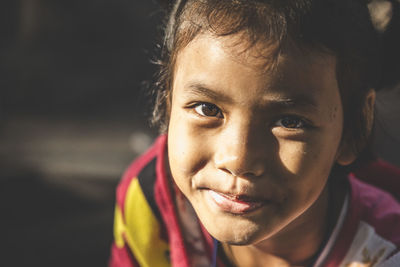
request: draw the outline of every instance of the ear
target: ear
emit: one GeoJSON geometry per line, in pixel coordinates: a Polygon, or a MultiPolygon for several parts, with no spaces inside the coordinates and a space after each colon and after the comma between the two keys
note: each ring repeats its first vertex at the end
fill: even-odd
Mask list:
{"type": "Polygon", "coordinates": [[[349,145],[347,140],[342,140],[342,141],[338,150],[338,152],[336,158],[336,162],[340,165],[345,166],[349,165],[354,162],[357,157],[356,153],[351,145],[349,145]]]}
{"type": "MultiPolygon", "coordinates": [[[[374,118],[374,110],[376,94],[374,89],[370,89],[365,98],[364,106],[362,112],[365,119],[365,126],[366,136],[369,136],[371,134],[374,118]]],[[[357,156],[356,151],[354,151],[353,146],[348,143],[350,141],[346,138],[343,138],[338,151],[336,158],[336,162],[340,165],[344,166],[348,165],[352,163],[356,160],[357,156]]]]}

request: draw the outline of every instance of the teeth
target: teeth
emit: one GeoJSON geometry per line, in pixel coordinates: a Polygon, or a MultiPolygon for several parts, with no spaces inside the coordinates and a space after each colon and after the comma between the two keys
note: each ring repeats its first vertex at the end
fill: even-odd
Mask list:
{"type": "Polygon", "coordinates": [[[256,202],[255,200],[250,198],[251,197],[236,195],[228,195],[222,194],[226,197],[233,200],[239,201],[252,202],[256,202]]]}
{"type": "Polygon", "coordinates": [[[234,195],[230,195],[222,193],[217,193],[226,198],[234,201],[252,202],[257,202],[256,200],[249,198],[251,197],[246,196],[234,195]]]}
{"type": "Polygon", "coordinates": [[[222,193],[218,193],[212,190],[209,190],[208,193],[210,194],[211,198],[219,207],[219,208],[223,210],[231,213],[240,214],[248,212],[258,208],[262,206],[264,202],[258,201],[258,202],[246,200],[239,200],[239,198],[244,198],[236,195],[227,195],[222,193]]]}
{"type": "Polygon", "coordinates": [[[210,192],[209,190],[210,193],[214,198],[217,202],[221,202],[224,201],[225,195],[217,193],[211,190],[210,192]]]}
{"type": "Polygon", "coordinates": [[[221,195],[222,195],[227,198],[234,200],[238,200],[238,196],[234,196],[221,193],[221,195]]]}

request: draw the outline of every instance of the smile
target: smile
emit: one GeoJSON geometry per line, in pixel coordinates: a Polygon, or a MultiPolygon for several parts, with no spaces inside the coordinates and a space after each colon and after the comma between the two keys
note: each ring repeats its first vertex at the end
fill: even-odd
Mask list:
{"type": "Polygon", "coordinates": [[[267,204],[268,201],[262,200],[252,199],[251,197],[239,195],[229,195],[211,190],[206,190],[206,196],[212,205],[216,206],[222,211],[234,214],[242,214],[251,212],[258,209],[267,204]]]}

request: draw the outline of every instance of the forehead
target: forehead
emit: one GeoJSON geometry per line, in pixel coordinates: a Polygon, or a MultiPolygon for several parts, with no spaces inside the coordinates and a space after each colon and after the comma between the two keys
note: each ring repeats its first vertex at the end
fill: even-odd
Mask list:
{"type": "Polygon", "coordinates": [[[322,95],[331,95],[339,93],[336,77],[336,61],[334,56],[317,51],[305,50],[294,47],[286,50],[275,57],[274,48],[269,44],[260,42],[250,47],[243,35],[237,35],[221,37],[216,37],[210,34],[202,34],[197,37],[178,53],[174,75],[173,89],[184,86],[184,83],[194,82],[210,84],[214,88],[235,88],[239,90],[228,90],[232,94],[241,94],[251,87],[261,96],[265,94],[269,97],[283,95],[295,95],[301,93],[313,94],[317,99],[322,95]]]}

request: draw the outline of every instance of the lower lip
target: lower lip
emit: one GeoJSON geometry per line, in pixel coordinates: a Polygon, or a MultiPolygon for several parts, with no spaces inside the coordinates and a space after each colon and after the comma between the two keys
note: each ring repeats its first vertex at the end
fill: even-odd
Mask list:
{"type": "Polygon", "coordinates": [[[252,202],[244,201],[234,200],[212,190],[207,190],[206,193],[208,197],[216,206],[223,211],[228,212],[234,214],[242,214],[250,212],[256,210],[260,208],[266,204],[266,202],[262,201],[250,201],[252,202]]]}

